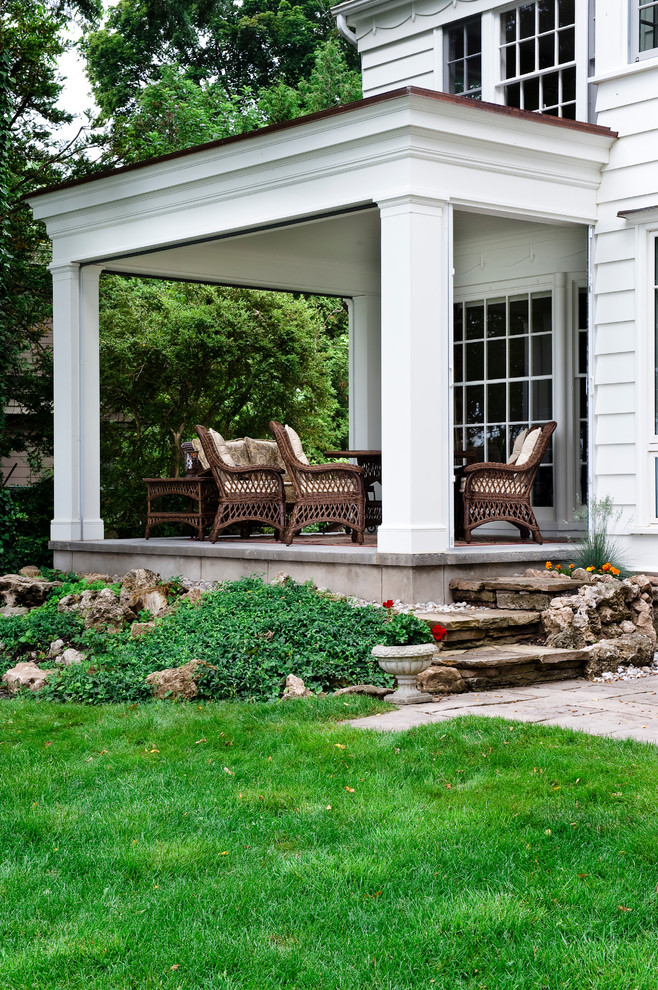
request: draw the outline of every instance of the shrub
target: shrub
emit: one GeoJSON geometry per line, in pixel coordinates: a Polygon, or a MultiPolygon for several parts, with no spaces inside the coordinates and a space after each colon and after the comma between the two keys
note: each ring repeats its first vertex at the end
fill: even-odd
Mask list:
{"type": "Polygon", "coordinates": [[[393,678],[383,673],[370,654],[372,646],[382,641],[385,618],[380,608],[355,606],[347,600],[318,592],[312,587],[288,582],[282,586],[266,585],[258,578],[248,578],[222,585],[206,595],[197,605],[182,600],[173,614],[160,620],[153,631],[136,641],[124,633],[103,638],[104,653],[95,652],[91,671],[70,667],[49,680],[43,694],[48,697],[92,702],[141,700],[149,694],[143,680],[151,671],[185,664],[195,659],[212,664],[198,679],[199,698],[271,700],[278,698],[287,675],[292,672],[303,678],[308,687],[315,692],[364,681],[390,687],[393,678]]]}
{"type": "Polygon", "coordinates": [[[411,613],[401,613],[394,616],[385,624],[380,642],[384,645],[417,645],[432,642],[434,638],[428,625],[411,613]]]}

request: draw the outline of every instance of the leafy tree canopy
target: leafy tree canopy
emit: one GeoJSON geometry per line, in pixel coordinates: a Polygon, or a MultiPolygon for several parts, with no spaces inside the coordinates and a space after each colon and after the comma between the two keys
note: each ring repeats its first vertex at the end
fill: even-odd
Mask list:
{"type": "MultiPolygon", "coordinates": [[[[85,47],[94,94],[106,120],[115,115],[131,116],[143,87],[161,78],[163,65],[184,65],[186,75],[195,82],[214,83],[230,98],[247,87],[256,91],[282,82],[295,87],[311,73],[317,46],[335,34],[334,20],[325,0],[244,0],[239,4],[229,0],[122,0],[109,9],[102,27],[88,36],[85,47]]],[[[359,68],[356,53],[345,45],[351,69],[359,68]]]]}
{"type": "Polygon", "coordinates": [[[30,209],[22,197],[34,189],[90,167],[82,157],[74,165],[75,149],[58,142],[54,134],[60,125],[71,121],[71,116],[56,105],[63,85],[57,71],[57,58],[67,49],[66,28],[72,16],[88,26],[100,12],[101,0],[3,0],[0,10],[0,299],[0,418],[8,401],[14,400],[40,416],[27,433],[11,436],[0,419],[0,455],[26,446],[36,453],[48,445],[50,399],[40,384],[32,392],[27,386],[31,371],[49,363],[49,355],[44,351],[43,340],[51,304],[51,281],[45,266],[49,258],[49,245],[43,226],[33,220],[30,209]],[[22,355],[32,347],[31,364],[26,363],[22,355]]]}
{"type": "Polygon", "coordinates": [[[280,82],[259,92],[246,87],[228,95],[219,82],[197,83],[179,66],[163,66],[159,80],[147,84],[137,98],[131,115],[114,117],[107,133],[108,156],[112,160],[126,162],[135,161],[253,130],[263,125],[285,121],[326,108],[360,99],[362,90],[360,74],[348,68],[343,48],[334,38],[319,45],[315,54],[312,72],[295,87],[280,82]]]}

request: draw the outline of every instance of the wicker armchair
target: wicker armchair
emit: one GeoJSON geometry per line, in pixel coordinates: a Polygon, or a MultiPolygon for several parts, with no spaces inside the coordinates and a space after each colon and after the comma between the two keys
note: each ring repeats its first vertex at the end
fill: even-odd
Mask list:
{"type": "Polygon", "coordinates": [[[528,460],[519,466],[515,463],[506,463],[485,462],[469,465],[463,470],[464,480],[463,500],[464,504],[464,539],[470,544],[472,530],[486,523],[504,521],[511,523],[520,529],[521,540],[527,540],[531,533],[535,543],[543,543],[540,529],[530,503],[532,487],[538,468],[557,424],[553,421],[541,427],[531,427],[531,431],[540,428],[541,433],[528,460]]]}
{"type": "Polygon", "coordinates": [[[216,542],[219,531],[234,523],[240,525],[242,536],[249,537],[252,522],[274,527],[276,540],[280,540],[285,528],[285,506],[283,480],[283,471],[279,468],[259,465],[246,467],[230,466],[221,458],[207,428],[197,424],[196,430],[218,489],[219,502],[210,534],[210,542],[216,542]]]}
{"type": "Polygon", "coordinates": [[[295,492],[296,498],[285,531],[284,540],[287,545],[291,544],[295,535],[305,526],[316,523],[329,522],[344,525],[351,531],[353,543],[363,544],[365,523],[365,491],[362,467],[345,463],[318,465],[306,465],[296,457],[286,430],[279,422],[272,421],[269,425],[277,443],[295,492]]]}

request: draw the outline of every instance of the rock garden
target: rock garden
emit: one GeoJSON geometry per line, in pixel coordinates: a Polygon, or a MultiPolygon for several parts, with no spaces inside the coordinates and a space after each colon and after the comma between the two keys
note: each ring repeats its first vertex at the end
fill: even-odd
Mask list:
{"type": "Polygon", "coordinates": [[[298,585],[282,573],[269,585],[256,577],[205,588],[185,585],[179,580],[162,581],[157,573],[139,568],[116,580],[108,575],[61,575],[27,566],[20,573],[0,576],[0,673],[5,694],[28,690],[43,698],[96,703],[111,701],[144,701],[151,698],[267,700],[349,691],[383,697],[394,688],[393,678],[382,670],[370,652],[375,644],[399,641],[386,638],[391,617],[411,611],[421,620],[435,652],[431,666],[418,675],[418,688],[435,696],[470,690],[579,676],[607,679],[643,674],[655,669],[657,579],[639,575],[623,578],[607,572],[532,570],[519,577],[452,581],[453,604],[384,602],[387,608],[322,592],[311,585],[298,585]]]}

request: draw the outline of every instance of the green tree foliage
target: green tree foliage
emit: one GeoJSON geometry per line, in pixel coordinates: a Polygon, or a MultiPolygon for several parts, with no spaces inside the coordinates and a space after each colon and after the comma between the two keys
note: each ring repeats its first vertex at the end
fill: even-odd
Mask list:
{"type": "Polygon", "coordinates": [[[100,0],[3,0],[0,12],[0,300],[0,417],[9,401],[14,401],[26,411],[18,433],[11,434],[0,421],[0,455],[26,448],[36,459],[51,446],[50,354],[43,344],[51,312],[52,283],[46,267],[49,257],[49,245],[43,226],[33,220],[31,211],[23,197],[31,191],[90,166],[76,153],[79,146],[66,146],[53,136],[59,126],[70,121],[72,117],[56,105],[62,88],[57,71],[57,58],[69,47],[64,34],[69,18],[75,16],[83,23],[90,23],[100,10],[100,0]]]}
{"type": "Polygon", "coordinates": [[[345,439],[339,432],[344,422],[328,365],[345,337],[341,305],[335,301],[314,304],[291,294],[104,276],[102,281],[101,336],[101,371],[103,418],[103,514],[109,528],[123,535],[135,535],[144,525],[144,477],[176,475],[180,467],[180,441],[193,437],[196,422],[213,426],[227,437],[244,436],[267,437],[270,418],[295,423],[311,453],[345,439]]]}
{"type": "MultiPolygon", "coordinates": [[[[329,4],[321,0],[242,0],[240,4],[227,0],[122,0],[109,8],[103,27],[89,35],[85,45],[90,75],[97,101],[106,120],[116,116],[131,116],[137,107],[142,88],[161,79],[163,66],[182,65],[192,81],[218,84],[228,99],[248,88],[255,92],[281,82],[295,87],[312,72],[316,50],[322,42],[335,35],[335,27],[329,4]]],[[[358,69],[357,53],[345,46],[351,69],[358,69]]]]}
{"type": "Polygon", "coordinates": [[[361,75],[348,67],[343,48],[336,39],[329,39],[317,48],[310,76],[294,87],[282,81],[268,88],[256,90],[246,86],[227,95],[222,83],[215,80],[207,83],[194,81],[188,70],[178,65],[163,66],[158,79],[146,85],[136,98],[133,111],[129,115],[115,114],[105,132],[107,161],[132,162],[254,130],[271,123],[278,123],[362,98],[361,75]]]}

